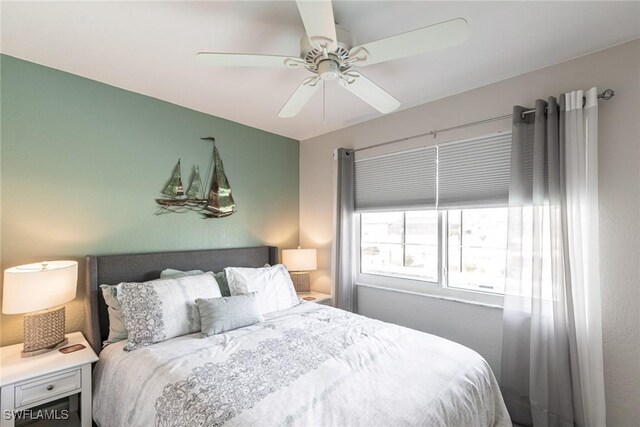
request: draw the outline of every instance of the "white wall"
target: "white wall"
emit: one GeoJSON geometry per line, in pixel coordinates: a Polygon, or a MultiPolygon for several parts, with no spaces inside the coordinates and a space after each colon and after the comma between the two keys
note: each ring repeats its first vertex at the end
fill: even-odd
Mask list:
{"type": "MultiPolygon", "coordinates": [[[[594,87],[616,89],[615,99],[600,104],[599,137],[601,261],[605,376],[608,426],[637,426],[640,419],[640,83],[640,39],[625,44],[497,83],[372,120],[302,142],[300,150],[300,191],[301,245],[308,247],[318,247],[319,269],[312,276],[312,288],[321,291],[330,291],[333,188],[333,169],[332,150],[338,147],[359,148],[394,139],[510,113],[514,104],[532,106],[535,99],[558,95],[563,92],[594,87]]],[[[499,376],[501,333],[501,310],[383,290],[358,287],[359,310],[362,314],[443,336],[473,348],[485,357],[499,376]]],[[[439,135],[438,142],[480,135],[511,128],[509,120],[439,135]]],[[[393,150],[434,143],[431,137],[394,146],[393,150]]]]}

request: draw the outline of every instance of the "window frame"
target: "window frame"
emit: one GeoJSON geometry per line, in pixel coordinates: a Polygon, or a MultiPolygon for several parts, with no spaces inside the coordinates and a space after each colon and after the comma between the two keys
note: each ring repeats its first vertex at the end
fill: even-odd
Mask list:
{"type": "MultiPolygon", "coordinates": [[[[363,273],[361,266],[361,248],[362,238],[361,215],[368,212],[355,213],[354,217],[356,264],[356,285],[380,288],[396,291],[423,295],[467,303],[503,307],[504,295],[480,290],[456,288],[448,286],[448,274],[447,270],[448,262],[448,247],[446,220],[447,211],[437,211],[438,219],[438,275],[438,281],[411,279],[385,274],[377,274],[363,273]]],[[[404,245],[406,229],[406,227],[403,231],[402,241],[404,245]]]]}
{"type": "MultiPolygon", "coordinates": [[[[361,226],[361,213],[355,213],[356,220],[357,252],[357,271],[365,276],[380,276],[390,278],[397,278],[422,283],[435,284],[437,285],[441,283],[443,279],[442,275],[443,273],[442,256],[438,256],[437,271],[437,281],[414,279],[382,273],[375,274],[369,273],[362,273],[361,260],[362,229],[361,226]]],[[[406,256],[406,212],[410,212],[412,210],[406,210],[402,211],[386,211],[389,212],[403,212],[403,230],[401,242],[397,243],[379,242],[377,243],[390,244],[395,244],[402,245],[403,251],[403,264],[406,256]]],[[[438,237],[443,231],[443,225],[440,213],[438,211],[437,222],[437,229],[438,237]]],[[[439,237],[437,248],[437,253],[442,254],[442,239],[439,237]]],[[[379,211],[372,211],[369,213],[376,213],[379,211]]],[[[367,243],[374,243],[372,242],[364,242],[367,243]]]]}

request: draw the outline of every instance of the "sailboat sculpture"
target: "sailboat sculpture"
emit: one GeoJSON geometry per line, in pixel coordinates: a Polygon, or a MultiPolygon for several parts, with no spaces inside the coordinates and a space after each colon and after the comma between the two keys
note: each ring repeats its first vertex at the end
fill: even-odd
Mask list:
{"type": "Polygon", "coordinates": [[[208,218],[219,218],[228,216],[236,212],[235,207],[235,203],[232,194],[230,185],[224,171],[223,164],[216,146],[214,145],[214,153],[213,158],[214,164],[214,168],[211,186],[207,203],[205,217],[208,218]]]}
{"type": "Polygon", "coordinates": [[[216,146],[214,137],[200,138],[214,142],[213,155],[209,170],[213,167],[213,171],[208,198],[201,196],[203,186],[198,167],[196,168],[188,190],[185,195],[182,185],[179,159],[171,179],[162,193],[165,197],[155,200],[161,206],[156,215],[172,212],[177,213],[188,211],[195,211],[202,212],[205,218],[219,218],[229,216],[236,212],[234,201],[229,183],[224,171],[223,164],[216,146]]]}
{"type": "Polygon", "coordinates": [[[202,181],[199,172],[198,166],[196,165],[194,175],[191,182],[188,190],[186,194],[188,200],[192,200],[197,199],[201,193],[202,189],[202,181]]]}
{"type": "Polygon", "coordinates": [[[175,167],[172,177],[165,188],[162,193],[167,199],[157,199],[158,204],[164,204],[169,205],[169,202],[178,202],[176,201],[186,202],[186,199],[183,199],[184,193],[181,176],[181,160],[179,158],[178,162],[175,167]]]}

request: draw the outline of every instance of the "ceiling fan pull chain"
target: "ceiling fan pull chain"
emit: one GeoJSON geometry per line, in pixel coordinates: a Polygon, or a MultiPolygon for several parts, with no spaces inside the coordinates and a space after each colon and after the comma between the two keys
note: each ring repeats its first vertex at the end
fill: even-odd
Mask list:
{"type": "Polygon", "coordinates": [[[322,82],[323,86],[323,124],[325,124],[327,123],[326,118],[326,81],[323,80],[322,82]]]}

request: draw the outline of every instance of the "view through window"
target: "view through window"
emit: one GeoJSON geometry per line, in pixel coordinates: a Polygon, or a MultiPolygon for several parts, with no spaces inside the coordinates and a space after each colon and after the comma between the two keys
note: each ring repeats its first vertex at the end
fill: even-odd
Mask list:
{"type": "Polygon", "coordinates": [[[454,288],[504,294],[508,208],[478,208],[472,209],[441,211],[423,211],[362,213],[360,220],[360,273],[389,276],[432,282],[454,288]],[[442,265],[442,274],[439,274],[439,265],[442,265]],[[438,228],[440,219],[442,228],[438,228]]]}
{"type": "Polygon", "coordinates": [[[438,282],[438,216],[437,211],[427,211],[370,213],[362,214],[361,219],[361,269],[363,273],[378,274],[438,282]]]}

